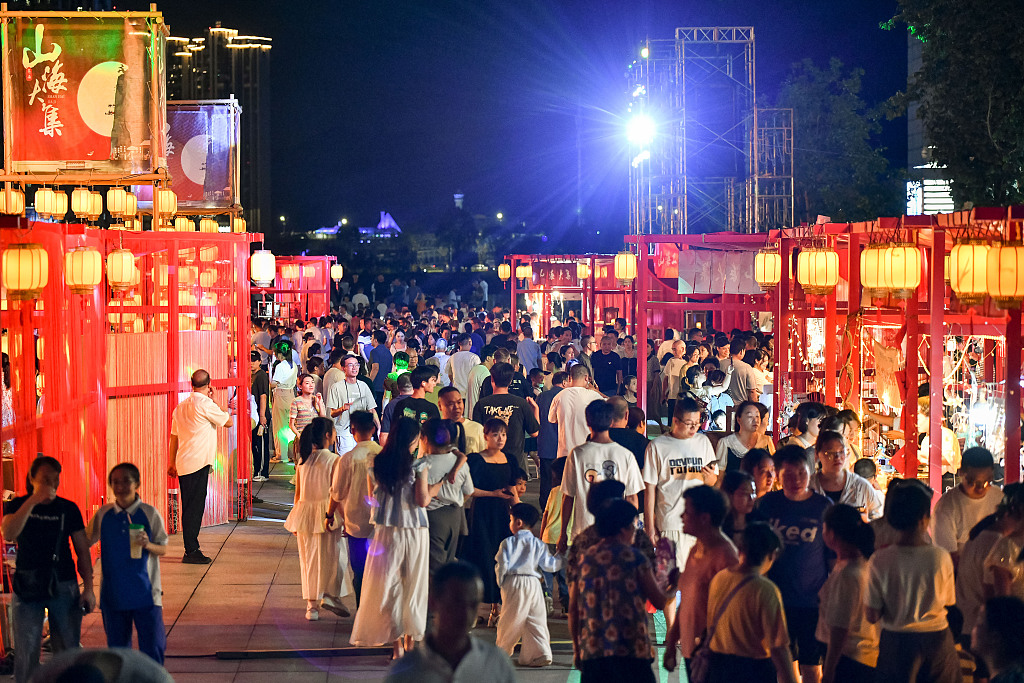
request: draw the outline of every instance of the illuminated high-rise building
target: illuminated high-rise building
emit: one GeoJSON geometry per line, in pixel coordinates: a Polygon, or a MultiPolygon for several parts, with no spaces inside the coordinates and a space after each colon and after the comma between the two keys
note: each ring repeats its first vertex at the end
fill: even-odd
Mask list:
{"type": "Polygon", "coordinates": [[[270,145],[269,56],[272,45],[271,38],[242,35],[235,29],[223,28],[219,22],[208,29],[205,37],[168,37],[167,42],[167,68],[166,79],[168,100],[209,100],[235,98],[241,105],[240,156],[240,181],[239,196],[244,210],[243,215],[250,231],[268,233],[273,226],[270,211],[270,145]]]}

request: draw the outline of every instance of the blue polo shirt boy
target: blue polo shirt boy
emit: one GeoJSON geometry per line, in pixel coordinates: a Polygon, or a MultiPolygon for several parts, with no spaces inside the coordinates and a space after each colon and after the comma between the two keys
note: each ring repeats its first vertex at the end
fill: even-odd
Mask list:
{"type": "Polygon", "coordinates": [[[100,562],[102,575],[99,604],[109,647],[132,648],[132,624],[137,632],[140,650],[162,665],[166,646],[166,637],[162,615],[162,592],[158,557],[144,549],[140,559],[131,559],[130,525],[143,526],[151,545],[167,545],[168,538],[161,515],[156,509],[137,498],[128,508],[122,508],[115,502],[108,503],[99,509],[91,520],[88,534],[91,543],[101,542],[100,562]]]}

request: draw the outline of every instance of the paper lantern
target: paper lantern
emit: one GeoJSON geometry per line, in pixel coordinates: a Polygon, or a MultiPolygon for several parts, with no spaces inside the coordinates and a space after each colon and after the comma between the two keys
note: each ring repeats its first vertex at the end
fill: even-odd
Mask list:
{"type": "Polygon", "coordinates": [[[268,250],[256,250],[250,258],[250,278],[258,287],[269,287],[273,285],[275,279],[276,269],[276,259],[273,253],[268,250]]]}
{"type": "Polygon", "coordinates": [[[498,265],[497,270],[498,276],[500,280],[504,281],[508,281],[511,277],[511,264],[503,262],[498,265]]]}
{"type": "Polygon", "coordinates": [[[127,191],[122,187],[115,186],[107,190],[106,196],[108,213],[113,217],[123,217],[126,213],[126,199],[127,191]]]}
{"type": "Polygon", "coordinates": [[[9,298],[13,300],[37,299],[48,282],[48,254],[41,245],[34,243],[16,243],[4,250],[2,256],[0,278],[9,298]]]}
{"type": "Polygon", "coordinates": [[[982,302],[987,292],[987,273],[989,245],[980,241],[966,241],[954,245],[951,250],[949,264],[950,284],[953,291],[961,302],[968,306],[976,305],[982,302]]]}
{"type": "Polygon", "coordinates": [[[343,278],[344,270],[342,264],[333,264],[330,269],[330,275],[331,279],[335,281],[339,281],[343,278]]]}
{"type": "Polygon", "coordinates": [[[576,263],[576,275],[578,280],[585,280],[589,278],[592,272],[591,266],[588,262],[583,261],[576,263]]]}
{"type": "Polygon", "coordinates": [[[62,191],[57,191],[55,194],[55,211],[53,215],[54,219],[59,220],[63,220],[68,212],[68,195],[62,191]]]}
{"type": "Polygon", "coordinates": [[[613,263],[613,269],[615,278],[619,281],[620,286],[627,287],[637,277],[637,265],[636,256],[632,253],[628,251],[623,251],[616,254],[613,263]]]}
{"type": "Polygon", "coordinates": [[[119,291],[128,289],[141,280],[141,274],[136,267],[133,253],[126,249],[117,249],[112,251],[107,255],[106,264],[107,281],[112,290],[119,291]]]}
{"type": "Polygon", "coordinates": [[[517,265],[516,268],[516,279],[527,279],[526,270],[526,265],[517,265]]]}
{"type": "Polygon", "coordinates": [[[91,206],[90,191],[87,187],[77,187],[72,191],[71,198],[71,208],[76,217],[81,218],[87,217],[91,206]]]}
{"type": "Polygon", "coordinates": [[[920,284],[922,275],[922,262],[920,250],[913,244],[898,243],[887,246],[883,254],[883,260],[882,264],[883,278],[893,296],[900,299],[906,299],[911,297],[920,284]]]}
{"type": "Polygon", "coordinates": [[[283,279],[298,279],[301,272],[300,267],[296,264],[283,264],[281,267],[281,275],[283,279]]]}
{"type": "Polygon", "coordinates": [[[25,207],[25,193],[18,189],[7,185],[0,194],[0,213],[11,215],[23,215],[25,207]]]}
{"type": "Polygon", "coordinates": [[[886,245],[882,244],[869,244],[861,254],[860,261],[860,273],[861,285],[870,298],[881,298],[887,296],[889,289],[889,285],[884,279],[884,273],[883,264],[886,245]]]}
{"type": "Polygon", "coordinates": [[[308,279],[314,278],[316,274],[316,268],[311,265],[303,265],[302,268],[302,277],[308,279]]]}
{"type": "Polygon", "coordinates": [[[944,281],[946,285],[950,285],[950,256],[948,253],[944,255],[944,281]]]}
{"type": "Polygon", "coordinates": [[[134,217],[138,212],[138,199],[136,195],[130,191],[126,191],[125,195],[124,214],[122,215],[134,217]]]}
{"type": "Polygon", "coordinates": [[[103,196],[98,192],[94,191],[89,194],[89,208],[87,216],[90,221],[97,221],[103,213],[103,196]]]}
{"type": "Polygon", "coordinates": [[[997,306],[1004,309],[1013,308],[1020,308],[1021,302],[1024,298],[1024,244],[1018,243],[1005,243],[994,245],[990,248],[987,255],[987,274],[988,292],[997,306]]]}
{"type": "Polygon", "coordinates": [[[160,215],[170,217],[174,216],[177,212],[177,199],[175,193],[168,188],[160,187],[154,188],[154,209],[155,215],[160,215]]]}
{"type": "Polygon", "coordinates": [[[199,305],[209,307],[217,305],[218,297],[217,293],[209,292],[203,292],[199,305]]]}
{"type": "Polygon", "coordinates": [[[180,285],[194,285],[198,280],[199,271],[198,267],[192,266],[185,266],[179,268],[178,272],[180,285]]]}
{"type": "Polygon", "coordinates": [[[754,268],[754,277],[762,291],[768,291],[778,285],[781,280],[781,265],[782,261],[780,253],[773,249],[762,249],[755,255],[754,268]]]}
{"type": "Polygon", "coordinates": [[[43,217],[51,217],[56,211],[56,193],[52,188],[42,187],[36,190],[34,198],[34,207],[37,214],[43,217]]]}
{"type": "Polygon", "coordinates": [[[90,247],[81,247],[70,251],[65,254],[65,282],[73,293],[80,294],[91,294],[102,280],[103,272],[103,261],[100,253],[97,249],[90,247]]]}
{"type": "Polygon", "coordinates": [[[219,254],[217,246],[208,246],[200,248],[199,253],[199,261],[208,263],[216,261],[219,254]]]}
{"type": "Polygon", "coordinates": [[[199,232],[214,233],[219,232],[220,227],[216,219],[205,217],[200,220],[199,225],[199,232]]]}
{"type": "Polygon", "coordinates": [[[124,223],[126,230],[138,232],[142,231],[142,223],[140,219],[136,218],[126,218],[124,223]]]}
{"type": "Polygon", "coordinates": [[[232,218],[231,224],[232,226],[232,231],[235,233],[245,233],[247,229],[245,219],[239,216],[232,218]]]}
{"type": "Polygon", "coordinates": [[[217,281],[217,275],[215,270],[203,270],[199,276],[199,283],[201,287],[206,288],[212,287],[217,281]]]}
{"type": "Polygon", "coordinates": [[[809,247],[802,250],[798,255],[796,276],[797,280],[808,294],[817,295],[825,295],[830,294],[838,283],[839,277],[839,257],[837,252],[827,247],[809,247]]]}

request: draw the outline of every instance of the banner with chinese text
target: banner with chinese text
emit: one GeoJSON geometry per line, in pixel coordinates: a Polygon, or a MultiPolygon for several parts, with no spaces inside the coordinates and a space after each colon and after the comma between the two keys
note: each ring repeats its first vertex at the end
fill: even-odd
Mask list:
{"type": "Polygon", "coordinates": [[[3,109],[11,135],[12,172],[46,172],[68,169],[145,174],[165,164],[159,137],[153,133],[162,125],[164,90],[163,50],[165,37],[162,21],[152,17],[100,16],[77,16],[73,13],[63,17],[15,18],[8,23],[6,59],[11,86],[11,102],[3,109]]]}

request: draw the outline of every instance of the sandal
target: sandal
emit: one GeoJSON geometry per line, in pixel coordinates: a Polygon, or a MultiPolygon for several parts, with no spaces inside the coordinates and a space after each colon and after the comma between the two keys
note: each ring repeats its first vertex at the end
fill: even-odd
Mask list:
{"type": "Polygon", "coordinates": [[[492,609],[488,618],[487,628],[496,627],[498,622],[500,618],[500,610],[497,608],[492,608],[492,609]]]}

